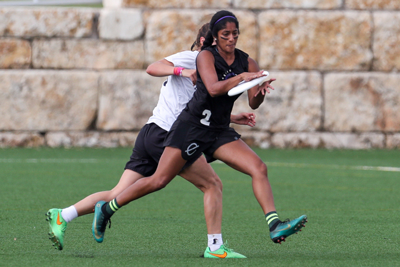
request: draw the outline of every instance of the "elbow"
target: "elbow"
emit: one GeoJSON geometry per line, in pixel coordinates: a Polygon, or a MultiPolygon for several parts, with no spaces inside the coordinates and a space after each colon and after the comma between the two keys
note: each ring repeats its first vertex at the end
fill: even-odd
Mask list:
{"type": "Polygon", "coordinates": [[[254,110],[258,109],[261,103],[249,103],[250,108],[253,110],[254,110]]]}
{"type": "Polygon", "coordinates": [[[222,93],[217,90],[211,88],[211,89],[208,90],[209,95],[214,98],[215,97],[220,96],[218,95],[222,95],[220,94],[222,93]]]}
{"type": "Polygon", "coordinates": [[[215,92],[210,92],[209,90],[209,95],[213,98],[219,96],[217,95],[220,95],[215,92]]]}
{"type": "Polygon", "coordinates": [[[152,67],[152,65],[149,65],[146,70],[146,73],[153,76],[154,75],[154,71],[152,67]]]}

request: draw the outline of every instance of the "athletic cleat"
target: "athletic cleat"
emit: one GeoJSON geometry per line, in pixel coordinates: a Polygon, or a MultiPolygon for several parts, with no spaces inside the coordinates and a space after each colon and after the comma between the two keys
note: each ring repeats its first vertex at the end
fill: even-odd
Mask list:
{"type": "Polygon", "coordinates": [[[49,223],[50,230],[49,231],[49,238],[52,242],[55,249],[62,250],[64,246],[64,239],[65,231],[67,226],[67,222],[62,218],[61,213],[61,211],[63,210],[54,208],[49,210],[46,214],[46,219],[49,223]]]}
{"type": "Polygon", "coordinates": [[[204,253],[204,258],[247,258],[247,257],[239,253],[235,252],[231,249],[230,249],[225,245],[221,245],[221,246],[218,250],[214,251],[210,251],[209,247],[207,247],[204,253]]]}
{"type": "Polygon", "coordinates": [[[92,233],[95,240],[99,243],[103,242],[104,237],[104,233],[106,229],[107,223],[110,222],[109,229],[111,226],[111,220],[109,219],[105,219],[104,213],[103,213],[101,209],[102,207],[106,202],[104,201],[100,201],[96,203],[94,213],[94,218],[92,226],[92,233]]]}
{"type": "Polygon", "coordinates": [[[283,221],[285,222],[280,222],[274,230],[270,232],[270,236],[272,240],[274,243],[278,243],[285,242],[285,238],[286,238],[295,233],[296,233],[302,229],[307,221],[307,216],[305,215],[300,216],[300,217],[290,221],[289,220],[283,221]]]}

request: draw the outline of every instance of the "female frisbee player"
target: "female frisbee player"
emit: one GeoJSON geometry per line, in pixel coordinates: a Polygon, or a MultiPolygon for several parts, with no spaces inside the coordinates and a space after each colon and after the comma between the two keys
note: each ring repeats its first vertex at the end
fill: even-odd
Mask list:
{"type": "MultiPolygon", "coordinates": [[[[207,23],[200,29],[194,45],[198,49],[194,51],[186,51],[172,55],[150,65],[146,71],[153,76],[168,76],[167,80],[163,83],[158,103],[146,125],[141,130],[136,141],[130,160],[127,164],[118,184],[112,190],[95,193],[65,209],[51,209],[46,213],[50,228],[50,239],[55,247],[61,250],[64,246],[64,237],[67,223],[79,216],[92,213],[95,205],[99,201],[110,201],[126,188],[141,178],[153,174],[156,169],[163,150],[163,142],[174,121],[191,98],[195,90],[194,84],[196,79],[195,60],[209,27],[207,23]]],[[[206,161],[204,157],[192,158],[179,174],[200,189],[204,194],[204,209],[208,235],[208,247],[211,252],[223,247],[227,251],[228,257],[245,258],[240,254],[232,251],[224,247],[221,233],[222,209],[222,183],[217,175],[206,161]]],[[[239,124],[253,126],[255,125],[254,113],[242,113],[237,115],[231,115],[232,122],[239,124]]]]}
{"type": "MultiPolygon", "coordinates": [[[[275,208],[272,192],[267,173],[267,167],[254,151],[249,148],[240,138],[239,134],[229,127],[231,113],[234,102],[239,96],[228,97],[227,92],[242,81],[248,81],[263,76],[256,62],[245,53],[235,47],[239,36],[239,22],[233,13],[224,10],[215,13],[210,22],[210,30],[206,37],[200,52],[196,59],[197,73],[197,88],[192,98],[172,126],[164,143],[165,147],[156,171],[153,175],[139,180],[127,188],[110,202],[96,204],[92,229],[95,239],[103,236],[108,221],[113,214],[121,207],[136,199],[163,188],[178,174],[188,161],[204,153],[209,161],[213,159],[218,159],[235,169],[250,176],[254,194],[265,215],[269,227],[271,240],[276,243],[282,242],[287,237],[299,231],[306,223],[307,217],[303,215],[291,221],[280,221],[275,208]],[[212,45],[214,41],[217,45],[212,45]]],[[[273,87],[269,84],[275,79],[270,79],[260,86],[255,86],[248,91],[249,106],[254,109],[258,108],[263,101],[266,93],[273,87]]],[[[223,251],[216,251],[215,255],[222,255],[223,251]]],[[[205,254],[209,251],[207,247],[205,254]]]]}

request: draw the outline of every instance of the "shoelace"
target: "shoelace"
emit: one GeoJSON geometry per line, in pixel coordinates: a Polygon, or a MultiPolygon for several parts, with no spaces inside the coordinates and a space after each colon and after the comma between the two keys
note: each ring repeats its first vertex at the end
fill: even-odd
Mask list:
{"type": "Polygon", "coordinates": [[[107,218],[109,219],[106,219],[104,224],[102,226],[100,230],[102,232],[104,232],[106,227],[107,227],[107,223],[109,226],[108,228],[111,228],[111,218],[107,218]]]}
{"type": "Polygon", "coordinates": [[[233,249],[230,249],[228,246],[228,241],[226,241],[222,246],[221,244],[221,248],[223,246],[224,247],[226,251],[231,252],[233,252],[233,249]]]}

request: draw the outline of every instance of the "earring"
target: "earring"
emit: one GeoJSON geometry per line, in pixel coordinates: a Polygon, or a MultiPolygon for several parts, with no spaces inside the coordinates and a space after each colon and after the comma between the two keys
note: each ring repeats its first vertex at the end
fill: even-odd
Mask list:
{"type": "Polygon", "coordinates": [[[215,41],[217,41],[217,38],[214,38],[215,41]]]}

